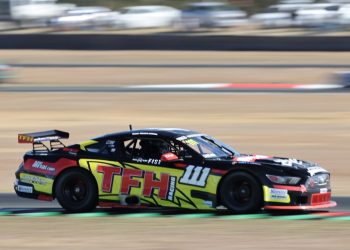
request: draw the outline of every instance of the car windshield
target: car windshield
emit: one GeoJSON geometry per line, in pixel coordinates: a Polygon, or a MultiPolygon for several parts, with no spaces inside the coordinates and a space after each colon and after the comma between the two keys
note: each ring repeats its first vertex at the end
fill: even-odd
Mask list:
{"type": "Polygon", "coordinates": [[[231,158],[235,155],[236,156],[240,154],[234,149],[228,145],[225,144],[220,141],[206,135],[198,135],[196,136],[190,136],[183,139],[182,142],[189,146],[190,147],[205,158],[231,158]]]}

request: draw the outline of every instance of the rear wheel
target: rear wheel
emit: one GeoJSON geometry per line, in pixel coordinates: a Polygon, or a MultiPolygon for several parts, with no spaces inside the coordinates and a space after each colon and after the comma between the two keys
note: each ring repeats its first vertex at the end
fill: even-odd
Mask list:
{"type": "Polygon", "coordinates": [[[58,201],[63,208],[69,211],[76,212],[81,212],[93,210],[96,207],[98,195],[96,186],[94,178],[87,172],[83,170],[77,168],[68,171],[62,174],[57,181],[55,185],[55,194],[58,201]]]}
{"type": "Polygon", "coordinates": [[[261,208],[263,199],[261,187],[253,176],[245,172],[234,172],[226,176],[220,188],[220,197],[223,204],[225,206],[230,210],[234,212],[241,213],[250,213],[259,211],[261,208]]]}

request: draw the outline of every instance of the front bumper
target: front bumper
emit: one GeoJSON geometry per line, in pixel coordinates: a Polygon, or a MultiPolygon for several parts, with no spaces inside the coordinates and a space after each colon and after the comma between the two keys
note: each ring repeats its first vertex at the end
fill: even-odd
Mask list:
{"type": "Polygon", "coordinates": [[[330,201],[324,204],[312,205],[296,205],[292,206],[284,205],[285,206],[268,205],[264,206],[264,209],[267,210],[307,210],[320,209],[329,208],[337,206],[337,203],[334,201],[330,201]]]}
{"type": "Polygon", "coordinates": [[[264,185],[264,197],[265,201],[264,210],[306,210],[321,209],[334,207],[338,204],[336,202],[331,200],[331,188],[326,188],[307,190],[305,186],[294,186],[274,185],[270,188],[264,185]],[[278,197],[274,199],[270,199],[275,197],[278,197]]]}

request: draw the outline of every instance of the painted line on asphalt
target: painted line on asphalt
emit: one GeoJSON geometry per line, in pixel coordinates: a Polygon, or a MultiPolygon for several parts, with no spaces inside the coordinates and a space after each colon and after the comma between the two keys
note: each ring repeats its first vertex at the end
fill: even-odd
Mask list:
{"type": "Polygon", "coordinates": [[[229,90],[227,89],[248,90],[292,90],[296,89],[301,90],[322,90],[341,89],[346,87],[340,84],[301,84],[279,83],[199,83],[197,84],[171,84],[149,85],[138,85],[126,87],[124,88],[131,89],[142,89],[163,90],[167,89],[172,90],[187,89],[222,89],[229,90]]]}
{"type": "Polygon", "coordinates": [[[227,215],[221,216],[218,218],[225,220],[233,220],[250,219],[262,219],[271,218],[271,215],[265,214],[247,214],[245,215],[227,215]]]}
{"type": "Polygon", "coordinates": [[[144,86],[122,87],[20,87],[0,86],[0,92],[25,93],[344,93],[350,91],[350,87],[346,87],[341,85],[315,85],[311,86],[298,85],[290,88],[282,87],[262,87],[257,86],[256,88],[251,86],[241,87],[226,87],[222,84],[218,85],[218,87],[208,87],[201,85],[191,86],[184,87],[164,86],[144,86]]]}
{"type": "Polygon", "coordinates": [[[129,219],[134,218],[148,218],[157,217],[168,218],[191,219],[210,218],[214,218],[222,220],[241,220],[256,219],[279,220],[319,220],[342,221],[350,221],[350,215],[346,215],[342,212],[338,213],[331,213],[329,217],[326,213],[307,214],[297,215],[284,215],[262,214],[253,214],[231,215],[218,215],[214,213],[204,213],[182,214],[175,214],[170,215],[159,213],[140,213],[120,214],[116,214],[105,212],[78,213],[72,214],[67,214],[60,212],[35,212],[19,213],[15,213],[8,211],[0,211],[0,216],[13,217],[58,217],[62,216],[72,218],[87,218],[108,217],[112,217],[129,219]]]}
{"type": "Polygon", "coordinates": [[[31,212],[27,213],[20,213],[14,214],[12,215],[23,217],[46,217],[55,216],[59,216],[63,213],[57,212],[31,212]]]}
{"type": "Polygon", "coordinates": [[[350,221],[350,216],[340,216],[338,217],[329,217],[325,218],[325,220],[336,221],[350,221]]]}
{"type": "Polygon", "coordinates": [[[214,216],[216,214],[210,213],[194,213],[192,214],[187,214],[173,215],[170,217],[179,218],[185,219],[198,218],[206,218],[214,216]]]}
{"type": "Polygon", "coordinates": [[[302,215],[295,215],[279,216],[275,216],[271,217],[271,219],[276,220],[310,220],[323,219],[327,217],[325,215],[311,214],[304,214],[302,215]]]}
{"type": "Polygon", "coordinates": [[[120,214],[115,215],[116,217],[121,218],[141,218],[154,217],[163,216],[162,214],[158,213],[132,213],[128,214],[124,214],[120,215],[120,214]]]}
{"type": "Polygon", "coordinates": [[[108,213],[104,212],[91,212],[89,213],[78,213],[66,214],[62,214],[62,213],[60,214],[68,217],[77,218],[83,218],[100,217],[105,217],[109,215],[108,213]]]}

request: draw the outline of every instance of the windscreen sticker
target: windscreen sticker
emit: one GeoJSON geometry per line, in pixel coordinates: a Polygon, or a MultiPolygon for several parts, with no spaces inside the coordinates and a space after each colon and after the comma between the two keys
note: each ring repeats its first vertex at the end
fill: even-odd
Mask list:
{"type": "Polygon", "coordinates": [[[206,158],[212,158],[217,157],[217,155],[213,153],[209,153],[207,154],[203,154],[203,157],[206,158]]]}
{"type": "Polygon", "coordinates": [[[194,140],[192,139],[187,139],[183,142],[189,145],[196,146],[199,144],[194,140]]]}
{"type": "Polygon", "coordinates": [[[204,136],[204,134],[192,134],[190,135],[177,137],[176,139],[180,141],[182,141],[190,138],[204,136]]]}

